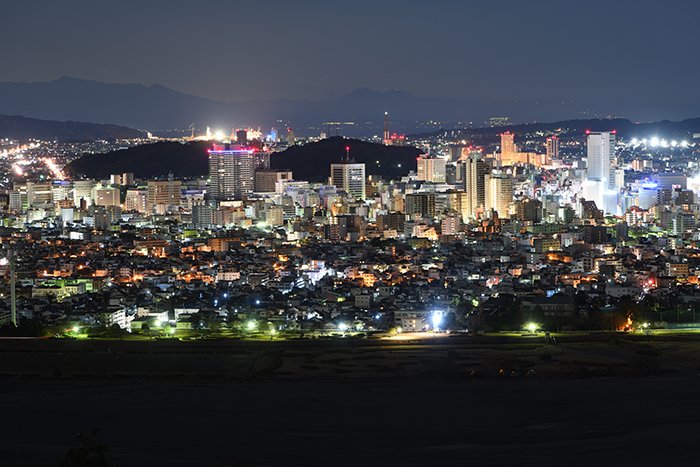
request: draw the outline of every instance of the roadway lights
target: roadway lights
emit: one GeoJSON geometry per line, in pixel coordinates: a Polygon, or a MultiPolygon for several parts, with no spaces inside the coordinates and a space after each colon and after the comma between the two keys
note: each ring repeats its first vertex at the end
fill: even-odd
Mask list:
{"type": "Polygon", "coordinates": [[[252,331],[256,329],[257,327],[257,322],[253,320],[251,320],[246,323],[246,328],[248,331],[252,331]]]}
{"type": "Polygon", "coordinates": [[[525,328],[531,333],[536,333],[539,328],[539,326],[537,323],[533,322],[528,322],[527,324],[526,322],[525,328]]]}
{"type": "Polygon", "coordinates": [[[434,311],[431,316],[431,320],[432,324],[434,330],[438,331],[443,322],[444,317],[443,316],[443,312],[441,311],[434,311]]]}

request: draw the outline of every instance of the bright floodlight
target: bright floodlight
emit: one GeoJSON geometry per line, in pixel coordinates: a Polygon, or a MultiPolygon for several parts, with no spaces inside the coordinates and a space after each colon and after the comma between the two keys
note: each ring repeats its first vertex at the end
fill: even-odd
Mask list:
{"type": "Polygon", "coordinates": [[[338,324],[338,329],[343,332],[344,332],[348,329],[348,325],[345,323],[342,322],[338,324]]]}
{"type": "Polygon", "coordinates": [[[538,327],[537,323],[532,322],[528,322],[525,327],[529,332],[534,333],[536,332],[539,326],[538,327]]]}
{"type": "Polygon", "coordinates": [[[256,299],[255,302],[256,305],[260,305],[261,301],[258,299],[256,299]]]}
{"type": "Polygon", "coordinates": [[[225,133],[221,130],[216,130],[214,135],[216,140],[223,140],[225,137],[225,133]]]}
{"type": "Polygon", "coordinates": [[[72,328],[72,332],[77,333],[81,330],[80,329],[79,326],[75,325],[72,328]]]}
{"type": "Polygon", "coordinates": [[[432,325],[435,330],[439,329],[443,321],[443,313],[440,311],[434,311],[431,316],[432,325]]]}
{"type": "Polygon", "coordinates": [[[639,142],[637,138],[632,138],[631,143],[634,145],[638,144],[638,142],[639,142]]]}
{"type": "Polygon", "coordinates": [[[257,322],[253,320],[251,320],[246,323],[246,329],[250,331],[252,331],[256,329],[257,327],[257,322]]]}
{"type": "Polygon", "coordinates": [[[652,147],[658,147],[660,143],[660,142],[659,138],[655,136],[651,138],[650,143],[652,147]]]}

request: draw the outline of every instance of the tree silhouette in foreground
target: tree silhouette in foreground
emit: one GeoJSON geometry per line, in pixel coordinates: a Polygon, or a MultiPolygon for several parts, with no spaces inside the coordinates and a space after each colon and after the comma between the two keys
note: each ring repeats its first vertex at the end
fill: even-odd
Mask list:
{"type": "Polygon", "coordinates": [[[77,438],[78,442],[78,446],[70,449],[58,466],[62,467],[113,467],[107,458],[107,447],[97,441],[98,429],[94,429],[88,433],[78,433],[77,438]]]}

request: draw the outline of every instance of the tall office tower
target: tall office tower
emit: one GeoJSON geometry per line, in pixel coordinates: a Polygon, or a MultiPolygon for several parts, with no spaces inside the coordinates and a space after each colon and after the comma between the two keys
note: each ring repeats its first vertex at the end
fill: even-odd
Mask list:
{"type": "Polygon", "coordinates": [[[558,159],[559,153],[559,138],[555,135],[553,135],[546,138],[546,159],[545,164],[549,165],[553,159],[558,159]]]}
{"type": "Polygon", "coordinates": [[[480,156],[472,155],[457,164],[460,175],[462,186],[467,195],[467,204],[461,207],[462,213],[468,213],[468,217],[472,218],[476,218],[479,209],[484,207],[485,201],[485,182],[486,168],[484,160],[480,156]]]}
{"type": "Polygon", "coordinates": [[[174,180],[171,175],[167,181],[149,181],[147,185],[147,189],[146,212],[153,213],[153,209],[158,209],[159,212],[163,213],[175,210],[180,206],[182,193],[180,180],[174,180]]]}
{"type": "Polygon", "coordinates": [[[248,130],[242,129],[236,131],[236,143],[241,146],[247,146],[248,142],[248,138],[247,131],[248,130]]]}
{"type": "Polygon", "coordinates": [[[605,182],[605,188],[609,188],[611,161],[614,155],[615,139],[615,132],[589,132],[587,140],[587,180],[605,182]]]}
{"type": "Polygon", "coordinates": [[[516,153],[517,149],[514,142],[514,133],[510,132],[511,131],[506,131],[500,135],[501,139],[501,154],[508,154],[508,155],[516,153]]]}
{"type": "Polygon", "coordinates": [[[352,161],[347,160],[342,162],[331,164],[330,171],[330,184],[336,186],[337,188],[346,192],[355,198],[363,200],[366,198],[366,190],[365,167],[365,163],[355,163],[352,161]]]}
{"type": "Polygon", "coordinates": [[[446,182],[446,163],[445,159],[433,157],[426,155],[422,155],[417,160],[417,165],[418,179],[429,182],[442,183],[446,182]]]}
{"type": "Polygon", "coordinates": [[[239,199],[253,192],[255,187],[255,170],[269,168],[269,153],[263,152],[253,148],[246,148],[239,146],[215,145],[208,151],[209,155],[210,198],[216,200],[226,200],[239,199]]]}
{"type": "Polygon", "coordinates": [[[494,210],[498,213],[498,217],[502,219],[509,217],[509,212],[510,206],[513,201],[513,191],[512,178],[504,174],[486,175],[485,182],[485,195],[486,193],[485,208],[487,211],[494,210]]]}
{"type": "Polygon", "coordinates": [[[584,186],[584,199],[591,199],[605,212],[615,212],[617,202],[610,199],[609,191],[615,189],[615,182],[614,171],[611,171],[611,163],[614,155],[615,141],[615,132],[589,132],[587,140],[587,177],[584,186]]]}

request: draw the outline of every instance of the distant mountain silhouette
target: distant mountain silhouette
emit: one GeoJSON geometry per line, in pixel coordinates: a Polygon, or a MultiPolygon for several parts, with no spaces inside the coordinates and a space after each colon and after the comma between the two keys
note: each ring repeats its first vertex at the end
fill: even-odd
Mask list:
{"type": "MultiPolygon", "coordinates": [[[[346,145],[350,147],[351,158],[358,162],[366,162],[366,174],[392,178],[402,176],[415,167],[415,159],[421,153],[418,149],[408,146],[389,146],[339,137],[335,137],[302,146],[294,146],[284,151],[271,154],[271,167],[292,170],[296,180],[326,181],[330,172],[330,164],[344,159],[346,155],[346,145]]],[[[193,177],[206,176],[208,172],[208,157],[207,150],[211,144],[206,142],[181,143],[173,142],[157,142],[103,154],[87,154],[67,165],[65,170],[74,176],[85,176],[91,178],[104,178],[116,173],[133,172],[138,178],[147,178],[164,176],[171,172],[177,177],[193,177]]]]}
{"type": "Polygon", "coordinates": [[[350,147],[350,158],[356,162],[366,163],[366,175],[377,175],[387,179],[397,178],[407,174],[409,170],[416,168],[416,159],[420,152],[417,148],[410,146],[388,146],[359,140],[340,137],[333,137],[302,146],[293,146],[284,151],[273,154],[271,161],[271,168],[291,169],[296,180],[326,181],[330,173],[330,164],[342,161],[346,156],[346,148],[350,147]]]}
{"type": "MultiPolygon", "coordinates": [[[[193,123],[200,131],[208,126],[225,128],[253,125],[266,127],[290,125],[300,133],[314,134],[330,128],[332,134],[339,128],[339,133],[347,136],[381,134],[384,111],[390,112],[392,131],[412,133],[438,125],[446,127],[480,126],[488,117],[507,116],[515,122],[551,121],[574,117],[592,117],[617,113],[615,109],[626,109],[630,106],[623,102],[588,102],[584,104],[565,99],[497,100],[432,97],[418,97],[401,90],[385,91],[359,89],[337,98],[316,101],[299,99],[261,99],[239,102],[221,102],[179,92],[160,85],[110,84],[76,78],[65,77],[49,82],[21,83],[0,83],[0,114],[19,115],[35,118],[111,123],[152,131],[178,128],[184,131],[193,123]],[[328,122],[349,122],[354,124],[339,126],[328,122]],[[430,120],[430,126],[424,126],[430,120]]],[[[635,108],[642,117],[650,115],[649,120],[672,114],[675,108],[672,103],[652,102],[646,99],[635,108]]]]}
{"type": "Polygon", "coordinates": [[[33,139],[67,141],[83,141],[128,139],[144,137],[144,133],[133,129],[115,125],[90,123],[71,121],[61,121],[43,120],[13,115],[0,115],[0,138],[22,139],[33,139]]]}

